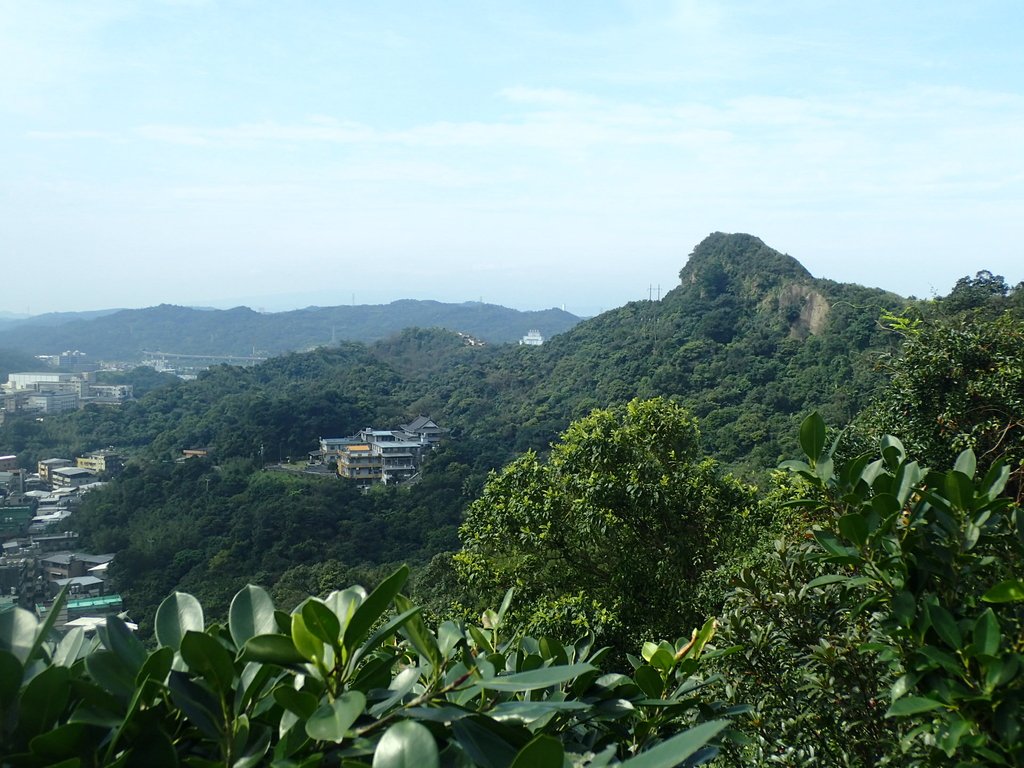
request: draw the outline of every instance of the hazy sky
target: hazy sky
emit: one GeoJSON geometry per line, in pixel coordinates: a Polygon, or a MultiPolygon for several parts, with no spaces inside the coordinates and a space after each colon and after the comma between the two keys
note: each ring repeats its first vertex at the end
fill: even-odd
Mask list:
{"type": "Polygon", "coordinates": [[[1016,282],[1024,277],[1024,7],[1020,0],[663,2],[458,2],[238,1],[0,0],[0,310],[25,313],[174,303],[283,309],[312,304],[381,303],[400,298],[486,301],[526,309],[558,306],[586,315],[672,288],[691,248],[711,231],[748,232],[799,259],[815,275],[923,296],[947,292],[958,277],[985,268],[1016,282]]]}

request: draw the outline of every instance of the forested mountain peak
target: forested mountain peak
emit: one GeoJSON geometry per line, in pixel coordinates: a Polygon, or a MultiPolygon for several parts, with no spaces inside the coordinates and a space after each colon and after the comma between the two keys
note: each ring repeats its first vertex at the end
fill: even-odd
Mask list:
{"type": "Polygon", "coordinates": [[[813,280],[812,276],[795,258],[775,250],[756,237],[748,234],[714,232],[695,247],[686,264],[680,272],[682,286],[699,286],[705,294],[716,295],[730,288],[735,292],[757,294],[782,283],[813,280]]]}
{"type": "Polygon", "coordinates": [[[803,338],[820,333],[824,327],[831,307],[825,282],[815,279],[799,261],[768,246],[760,238],[747,234],[714,232],[698,244],[680,273],[681,286],[666,297],[692,304],[696,302],[712,302],[717,305],[738,300],[760,313],[776,314],[785,320],[792,338],[803,338]]]}

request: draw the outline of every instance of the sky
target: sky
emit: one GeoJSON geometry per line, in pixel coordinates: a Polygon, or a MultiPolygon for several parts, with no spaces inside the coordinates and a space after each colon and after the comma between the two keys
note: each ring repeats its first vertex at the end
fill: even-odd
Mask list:
{"type": "Polygon", "coordinates": [[[748,232],[801,261],[814,275],[922,297],[946,294],[958,278],[985,268],[1016,284],[1024,275],[1024,3],[1014,0],[907,3],[874,0],[640,1],[400,2],[191,0],[0,0],[0,310],[20,314],[173,304],[282,310],[312,305],[379,304],[402,298],[489,302],[527,310],[559,306],[583,316],[671,290],[692,248],[712,231],[748,232]]]}

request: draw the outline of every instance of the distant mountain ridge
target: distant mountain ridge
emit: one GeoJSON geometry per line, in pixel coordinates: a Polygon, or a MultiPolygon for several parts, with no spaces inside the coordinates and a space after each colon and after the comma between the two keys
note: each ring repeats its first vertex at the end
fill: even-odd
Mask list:
{"type": "Polygon", "coordinates": [[[32,354],[52,354],[68,349],[79,349],[98,359],[138,359],[144,350],[203,355],[275,355],[343,341],[372,343],[411,327],[429,328],[436,327],[464,333],[490,343],[515,342],[532,328],[549,337],[573,327],[581,318],[559,309],[526,312],[490,304],[472,302],[456,304],[425,300],[399,300],[386,305],[315,307],[276,313],[259,313],[245,306],[224,310],[198,309],[169,305],[138,309],[102,311],[82,320],[64,312],[37,324],[36,318],[1,327],[0,347],[32,354]]]}
{"type": "Polygon", "coordinates": [[[122,309],[115,308],[99,310],[75,312],[53,312],[36,315],[21,314],[6,312],[0,312],[0,332],[22,325],[43,326],[55,326],[76,321],[88,320],[122,311],[122,309]]]}

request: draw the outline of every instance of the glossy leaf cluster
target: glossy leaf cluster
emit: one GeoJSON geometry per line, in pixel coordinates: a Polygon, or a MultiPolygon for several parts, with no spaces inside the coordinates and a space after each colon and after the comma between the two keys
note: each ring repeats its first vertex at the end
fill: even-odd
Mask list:
{"type": "Polygon", "coordinates": [[[146,648],[120,619],[111,616],[92,639],[76,628],[59,639],[52,630],[56,609],[42,623],[22,608],[0,615],[0,763],[6,766],[180,765],[277,766],[336,765],[381,768],[453,766],[500,768],[625,765],[642,768],[700,764],[717,754],[716,742],[728,733],[730,711],[703,698],[705,683],[694,676],[715,630],[710,621],[683,647],[664,644],[645,650],[632,676],[603,673],[597,668],[608,649],[594,650],[591,637],[569,646],[547,638],[505,637],[503,622],[512,594],[497,611],[487,611],[480,626],[443,622],[435,631],[427,627],[416,608],[400,592],[409,572],[402,567],[369,593],[357,586],[334,592],[323,600],[310,597],[290,614],[276,610],[266,591],[250,585],[234,596],[226,625],[206,624],[202,604],[187,593],[174,593],[161,604],[156,616],[156,648],[146,648]]]}

